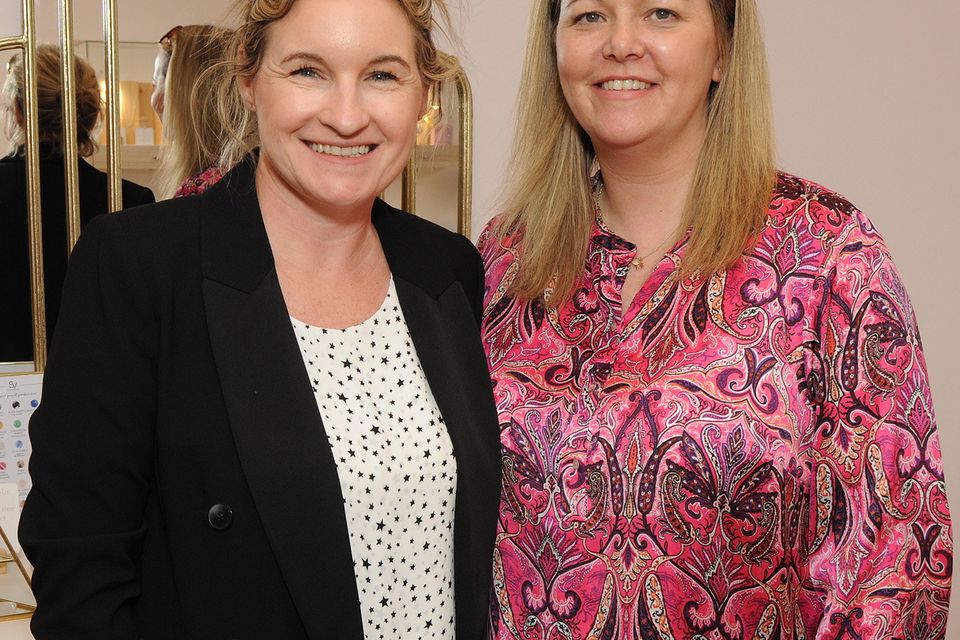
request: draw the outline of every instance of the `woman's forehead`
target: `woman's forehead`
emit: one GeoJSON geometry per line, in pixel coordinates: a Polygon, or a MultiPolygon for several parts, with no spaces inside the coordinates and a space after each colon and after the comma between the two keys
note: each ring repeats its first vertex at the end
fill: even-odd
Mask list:
{"type": "Polygon", "coordinates": [[[335,58],[362,50],[377,51],[377,55],[390,55],[411,54],[415,48],[415,33],[404,8],[398,0],[297,0],[283,18],[274,21],[267,27],[265,46],[284,57],[295,51],[311,52],[326,58],[335,58]]]}

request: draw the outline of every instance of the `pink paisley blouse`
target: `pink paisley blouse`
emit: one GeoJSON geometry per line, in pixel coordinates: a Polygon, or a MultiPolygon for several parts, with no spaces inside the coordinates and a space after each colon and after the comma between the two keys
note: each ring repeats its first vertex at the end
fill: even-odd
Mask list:
{"type": "Polygon", "coordinates": [[[810,182],[781,173],[764,229],[738,263],[710,278],[680,279],[676,267],[684,252],[683,241],[665,256],[630,305],[622,306],[621,290],[635,247],[598,225],[594,229],[583,274],[573,299],[556,309],[510,297],[507,291],[518,269],[516,237],[497,238],[488,228],[479,241],[488,276],[482,332],[491,370],[501,427],[503,488],[494,561],[490,636],[499,639],[805,639],[944,638],[952,567],[951,534],[940,452],[922,348],[910,302],[883,241],[869,220],[842,197],[810,182]]]}
{"type": "Polygon", "coordinates": [[[223,170],[214,165],[196,174],[189,176],[183,181],[174,194],[173,198],[196,195],[200,195],[222,178],[224,174],[223,170]]]}

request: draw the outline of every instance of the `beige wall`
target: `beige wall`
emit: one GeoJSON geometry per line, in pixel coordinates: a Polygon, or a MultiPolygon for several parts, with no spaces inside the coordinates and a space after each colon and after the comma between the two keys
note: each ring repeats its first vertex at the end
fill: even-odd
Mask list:
{"type": "Polygon", "coordinates": [[[500,194],[513,135],[514,107],[519,80],[530,0],[463,0],[458,29],[462,39],[461,59],[471,81],[474,95],[475,130],[473,228],[475,237],[494,213],[497,198],[500,194]]]}
{"type": "MultiPolygon", "coordinates": [[[[815,180],[844,194],[871,217],[889,244],[912,299],[920,326],[931,380],[946,469],[948,493],[955,518],[960,518],[960,468],[951,465],[960,458],[960,349],[953,332],[960,316],[960,290],[957,241],[960,236],[960,200],[952,191],[960,171],[960,42],[954,30],[960,22],[960,4],[953,0],[929,0],[908,6],[893,0],[806,0],[802,3],[771,0],[761,4],[772,78],[781,165],[787,170],[815,180]]],[[[948,638],[960,638],[960,614],[951,615],[948,638]]],[[[953,595],[954,608],[959,604],[957,588],[953,595]]]]}
{"type": "MultiPolygon", "coordinates": [[[[123,41],[155,42],[173,26],[185,24],[200,24],[220,21],[229,5],[229,0],[116,0],[118,16],[118,36],[123,41]]],[[[73,0],[75,40],[102,40],[102,12],[103,0],[73,0]]],[[[37,0],[37,34],[39,39],[57,43],[57,0],[37,0]]],[[[1,0],[12,4],[14,0],[1,0]]]]}

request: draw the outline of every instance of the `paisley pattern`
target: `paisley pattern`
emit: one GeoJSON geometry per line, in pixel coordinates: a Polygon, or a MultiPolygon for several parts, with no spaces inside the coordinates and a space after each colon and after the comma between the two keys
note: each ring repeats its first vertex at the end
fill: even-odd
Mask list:
{"type": "Polygon", "coordinates": [[[714,277],[681,279],[676,267],[685,249],[683,241],[666,255],[626,310],[619,296],[635,247],[598,225],[591,237],[586,267],[573,299],[555,309],[512,298],[507,292],[517,270],[518,238],[484,233],[479,242],[487,273],[483,334],[501,423],[503,489],[493,570],[490,636],[499,639],[793,639],[944,638],[952,567],[951,532],[938,439],[923,354],[910,302],[884,243],[869,220],[842,197],[808,181],[780,173],[765,227],[738,263],[714,277]]]}
{"type": "Polygon", "coordinates": [[[182,197],[194,195],[200,195],[222,178],[224,174],[223,170],[214,165],[198,173],[187,177],[181,184],[176,191],[173,197],[182,197]]]}

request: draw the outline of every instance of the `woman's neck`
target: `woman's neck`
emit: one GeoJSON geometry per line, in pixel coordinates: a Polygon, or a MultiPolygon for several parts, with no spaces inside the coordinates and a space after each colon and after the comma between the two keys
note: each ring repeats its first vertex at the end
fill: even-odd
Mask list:
{"type": "Polygon", "coordinates": [[[644,245],[644,239],[659,238],[677,231],[683,219],[688,194],[695,174],[703,138],[688,144],[674,144],[668,149],[597,150],[603,181],[603,195],[600,205],[605,224],[628,240],[644,245]]]}
{"type": "Polygon", "coordinates": [[[373,199],[349,208],[319,210],[271,181],[274,177],[262,175],[258,168],[257,179],[257,194],[266,231],[274,257],[278,279],[289,314],[308,325],[330,328],[342,328],[355,325],[371,316],[382,303],[389,281],[390,273],[372,217],[373,199]]]}
{"type": "Polygon", "coordinates": [[[265,227],[278,268],[291,269],[304,274],[329,272],[344,269],[355,269],[359,263],[380,252],[379,240],[372,222],[373,200],[351,208],[337,209],[322,209],[311,205],[276,184],[276,178],[258,170],[256,177],[257,193],[265,227]]]}

